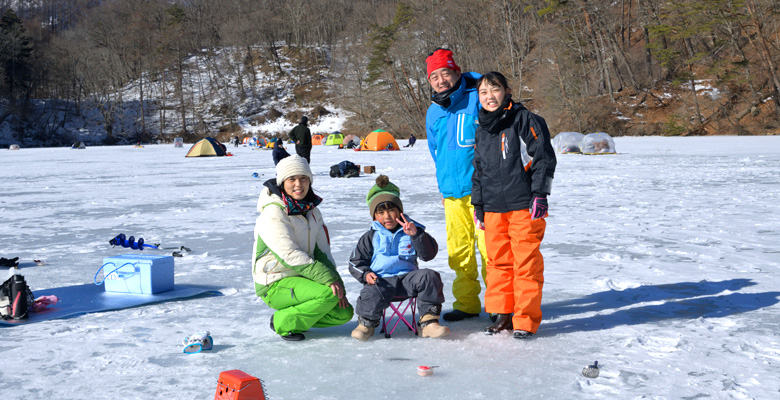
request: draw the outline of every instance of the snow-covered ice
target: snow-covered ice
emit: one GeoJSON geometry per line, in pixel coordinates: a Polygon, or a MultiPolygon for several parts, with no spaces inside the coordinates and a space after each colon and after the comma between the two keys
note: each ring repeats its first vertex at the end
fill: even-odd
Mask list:
{"type": "MultiPolygon", "coordinates": [[[[535,339],[521,342],[506,335],[486,336],[480,332],[490,323],[485,313],[478,319],[448,324],[453,333],[444,340],[422,339],[400,330],[389,340],[378,334],[365,344],[349,337],[354,321],[342,327],[309,330],[306,342],[283,342],[267,325],[272,311],[254,296],[249,265],[257,197],[263,181],[274,176],[270,151],[230,147],[233,157],[185,159],[186,148],[169,145],[101,147],[24,149],[0,152],[0,256],[47,260],[47,265],[20,269],[34,290],[89,283],[105,257],[133,251],[109,246],[108,241],[120,232],[164,245],[192,247],[192,254],[176,260],[176,282],[219,286],[223,295],[169,302],[0,329],[0,391],[6,399],[213,399],[219,372],[236,368],[262,379],[270,399],[422,398],[533,398],[772,399],[780,396],[780,205],[780,137],[615,138],[617,155],[560,155],[543,249],[546,266],[542,325],[535,339]],[[202,329],[212,332],[215,349],[195,355],[182,354],[181,339],[202,329]],[[585,379],[581,370],[598,359],[600,377],[585,379]],[[418,377],[417,365],[439,365],[433,377],[418,377]]],[[[312,155],[315,191],[325,199],[321,207],[350,300],[354,305],[360,286],[345,270],[350,250],[370,223],[364,196],[377,175],[348,179],[329,178],[328,167],[344,160],[375,167],[400,186],[407,213],[428,227],[441,246],[439,256],[422,266],[439,270],[445,282],[446,309],[451,308],[453,272],[447,266],[444,220],[431,160],[424,140],[399,152],[356,152],[315,145],[312,155]]]]}

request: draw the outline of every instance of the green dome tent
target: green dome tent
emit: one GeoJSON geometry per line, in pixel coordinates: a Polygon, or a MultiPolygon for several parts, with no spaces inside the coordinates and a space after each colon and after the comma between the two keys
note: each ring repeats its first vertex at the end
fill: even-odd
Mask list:
{"type": "Polygon", "coordinates": [[[337,145],[335,146],[342,144],[343,142],[344,135],[340,132],[334,132],[329,135],[328,135],[326,140],[325,141],[324,145],[337,145]]]}

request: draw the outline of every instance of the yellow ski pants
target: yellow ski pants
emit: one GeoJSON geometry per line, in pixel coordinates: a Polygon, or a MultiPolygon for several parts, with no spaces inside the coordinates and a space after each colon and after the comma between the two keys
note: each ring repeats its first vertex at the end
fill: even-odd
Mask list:
{"type": "Polygon", "coordinates": [[[444,204],[446,225],[448,260],[449,266],[456,274],[452,289],[454,299],[453,308],[467,313],[478,314],[482,310],[480,298],[481,286],[479,279],[479,271],[477,263],[477,251],[475,247],[479,248],[481,263],[481,270],[483,281],[487,278],[486,271],[487,263],[484,231],[477,229],[473,219],[474,209],[471,203],[471,195],[459,198],[448,197],[444,199],[444,204]]]}

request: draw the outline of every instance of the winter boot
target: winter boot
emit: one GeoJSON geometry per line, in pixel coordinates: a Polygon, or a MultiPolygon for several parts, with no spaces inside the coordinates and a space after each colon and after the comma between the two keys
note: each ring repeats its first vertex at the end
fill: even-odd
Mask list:
{"type": "Polygon", "coordinates": [[[448,312],[443,315],[444,320],[452,322],[459,321],[469,318],[474,318],[479,316],[479,313],[473,314],[475,313],[467,313],[460,310],[455,309],[452,311],[448,312]]]}
{"type": "Polygon", "coordinates": [[[513,335],[514,339],[531,339],[534,334],[531,332],[523,330],[514,330],[513,335]]]}
{"type": "Polygon", "coordinates": [[[504,314],[498,313],[496,320],[494,324],[486,328],[484,332],[486,335],[490,335],[506,330],[513,330],[512,318],[512,314],[508,313],[504,314]]]}
{"type": "MultiPolygon", "coordinates": [[[[301,341],[305,339],[305,336],[301,333],[297,333],[289,332],[286,334],[282,334],[280,335],[284,340],[289,341],[301,341]]],[[[270,327],[275,333],[275,327],[273,321],[274,317],[272,313],[272,316],[270,320],[270,327]]]]}
{"type": "Polygon", "coordinates": [[[419,320],[418,325],[421,337],[441,338],[449,334],[450,332],[449,328],[439,324],[439,314],[434,311],[438,311],[438,307],[433,307],[430,311],[422,316],[419,320]]]}
{"type": "Polygon", "coordinates": [[[351,336],[356,339],[362,341],[367,341],[374,333],[375,327],[379,325],[379,321],[372,321],[362,317],[363,316],[359,316],[358,320],[358,324],[356,328],[352,331],[351,336]]]}

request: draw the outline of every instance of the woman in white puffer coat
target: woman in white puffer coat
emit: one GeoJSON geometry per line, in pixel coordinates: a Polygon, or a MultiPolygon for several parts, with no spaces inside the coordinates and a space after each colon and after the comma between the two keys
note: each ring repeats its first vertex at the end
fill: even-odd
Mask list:
{"type": "Polygon", "coordinates": [[[353,315],[353,309],[346,299],[344,286],[331,255],[327,231],[317,205],[323,200],[311,190],[313,175],[306,160],[298,155],[292,155],[281,160],[276,167],[277,177],[265,182],[258,201],[258,210],[261,214],[257,219],[254,232],[255,240],[252,262],[253,277],[256,293],[271,308],[277,310],[271,318],[271,328],[284,339],[294,341],[305,339],[303,333],[311,328],[338,326],[350,321],[353,315]]]}

